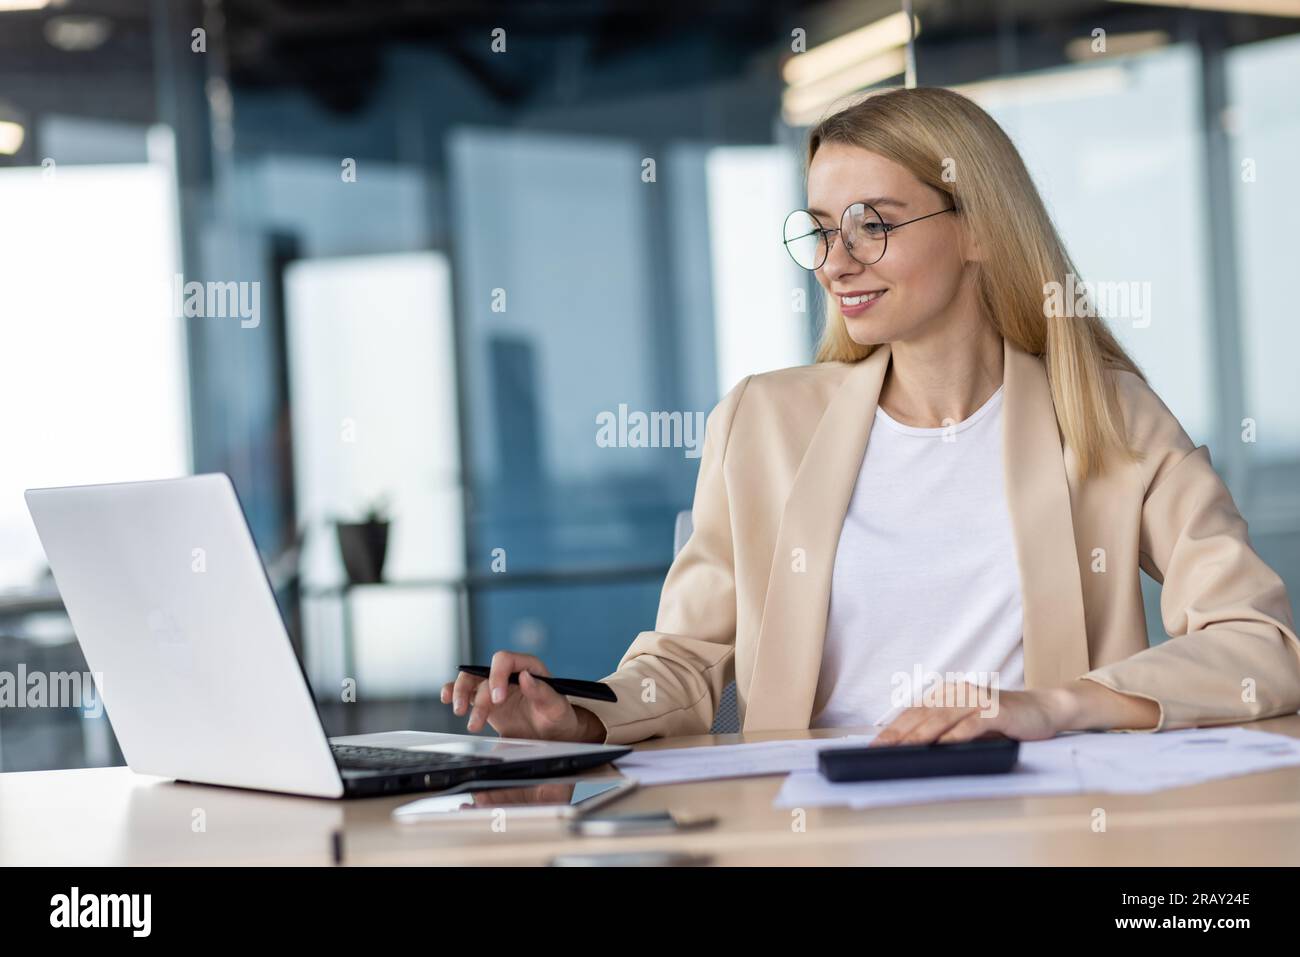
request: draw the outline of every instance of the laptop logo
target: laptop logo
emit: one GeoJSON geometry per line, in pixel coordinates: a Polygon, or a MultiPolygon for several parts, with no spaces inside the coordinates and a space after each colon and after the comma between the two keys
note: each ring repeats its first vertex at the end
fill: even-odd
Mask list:
{"type": "Polygon", "coordinates": [[[191,642],[174,615],[164,609],[152,609],[146,616],[147,629],[160,653],[160,660],[174,673],[181,675],[193,675],[195,670],[194,651],[191,642]]]}

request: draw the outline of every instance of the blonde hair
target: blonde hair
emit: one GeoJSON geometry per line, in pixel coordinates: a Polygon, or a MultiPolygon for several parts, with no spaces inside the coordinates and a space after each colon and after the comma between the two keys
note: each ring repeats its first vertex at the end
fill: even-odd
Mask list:
{"type": "MultiPolygon", "coordinates": [[[[1066,287],[1068,273],[1079,276],[1050,219],[1020,155],[1007,135],[983,109],[958,93],[940,88],[913,88],[876,92],[820,121],[810,132],[807,156],[809,166],[822,144],[835,143],[860,147],[899,164],[926,185],[947,195],[984,254],[977,266],[978,297],[983,316],[1004,337],[1045,362],[1058,424],[1067,444],[1075,451],[1080,477],[1102,470],[1111,452],[1131,461],[1142,458],[1128,443],[1114,382],[1104,373],[1107,368],[1126,370],[1146,379],[1100,318],[1093,316],[1045,316],[1045,284],[1056,281],[1066,287]]],[[[835,303],[831,298],[816,361],[858,362],[875,348],[852,341],[835,303]]]]}

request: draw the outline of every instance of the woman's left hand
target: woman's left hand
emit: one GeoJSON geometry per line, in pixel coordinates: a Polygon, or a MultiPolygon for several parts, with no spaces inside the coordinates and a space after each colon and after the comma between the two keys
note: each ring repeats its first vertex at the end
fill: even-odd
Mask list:
{"type": "Polygon", "coordinates": [[[1063,730],[1060,695],[1069,693],[1062,689],[1010,691],[947,684],[942,695],[933,696],[938,703],[909,707],[892,720],[872,741],[871,745],[917,745],[968,741],[987,735],[997,735],[1024,741],[1047,739],[1063,730]]]}

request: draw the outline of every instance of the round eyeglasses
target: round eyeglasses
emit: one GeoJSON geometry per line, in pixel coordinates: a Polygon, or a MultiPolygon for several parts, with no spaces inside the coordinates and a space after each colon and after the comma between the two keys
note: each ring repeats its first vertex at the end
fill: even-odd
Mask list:
{"type": "Polygon", "coordinates": [[[903,226],[949,212],[956,212],[955,206],[900,223],[886,223],[874,207],[864,202],[849,205],[842,214],[839,229],[826,228],[810,211],[802,209],[791,212],[785,220],[783,244],[791,257],[800,267],[809,270],[817,270],[826,262],[832,244],[831,234],[838,233],[843,240],[849,255],[862,265],[871,265],[879,261],[885,254],[890,233],[903,226]]]}

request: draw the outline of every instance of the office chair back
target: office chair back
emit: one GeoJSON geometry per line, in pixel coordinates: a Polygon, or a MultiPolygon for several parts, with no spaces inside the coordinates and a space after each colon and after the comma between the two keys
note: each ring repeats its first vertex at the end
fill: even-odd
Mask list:
{"type": "MultiPolygon", "coordinates": [[[[735,682],[731,681],[724,689],[710,733],[715,734],[737,733],[741,730],[737,703],[735,682]]],[[[677,514],[675,522],[673,551],[675,557],[685,545],[693,530],[691,511],[682,511],[677,514]]]]}

